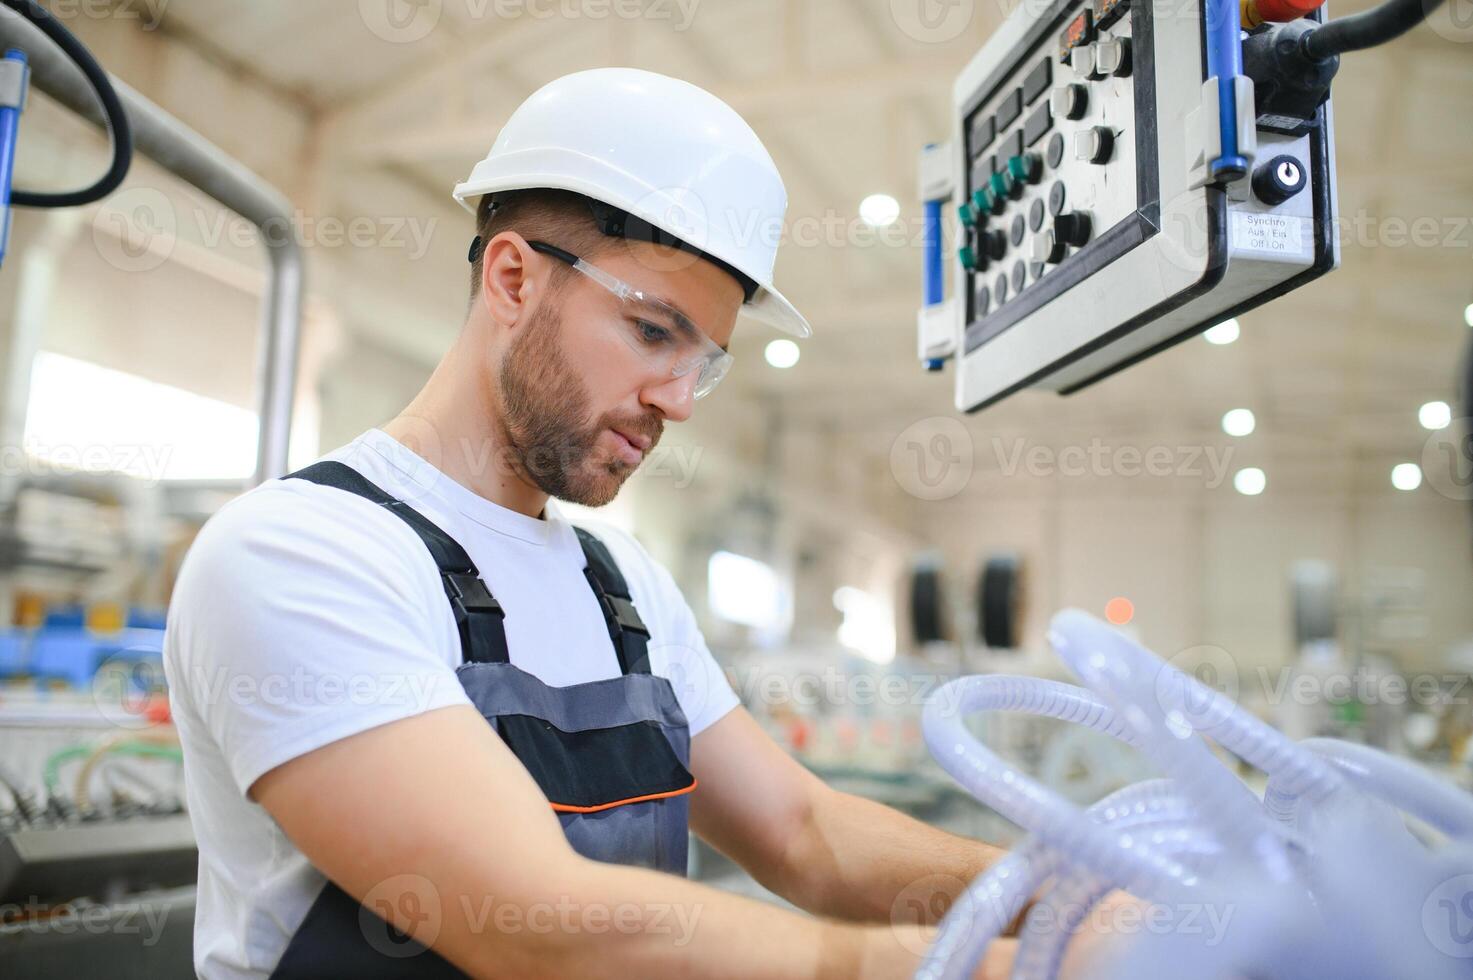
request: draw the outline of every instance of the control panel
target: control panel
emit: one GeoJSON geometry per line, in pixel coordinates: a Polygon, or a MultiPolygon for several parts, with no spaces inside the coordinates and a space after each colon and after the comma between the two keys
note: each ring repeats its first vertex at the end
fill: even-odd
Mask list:
{"type": "Polygon", "coordinates": [[[974,411],[1029,386],[1070,393],[1327,271],[1336,264],[1329,103],[1296,136],[1259,127],[1251,82],[1213,44],[1237,53],[1236,7],[1228,33],[1207,23],[1229,7],[1220,0],[1186,0],[1169,8],[1136,0],[1060,0],[1048,6],[1021,4],[958,78],[953,89],[954,127],[950,141],[922,154],[922,199],[950,201],[943,217],[955,222],[954,241],[942,256],[950,267],[950,296],[930,296],[920,315],[920,356],[931,368],[956,358],[956,405],[974,411]]]}

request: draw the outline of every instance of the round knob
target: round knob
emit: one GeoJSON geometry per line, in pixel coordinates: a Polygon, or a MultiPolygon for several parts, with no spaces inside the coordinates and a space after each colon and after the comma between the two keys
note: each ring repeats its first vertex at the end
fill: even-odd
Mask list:
{"type": "Polygon", "coordinates": [[[1088,92],[1085,86],[1077,83],[1069,83],[1052,89],[1049,101],[1052,115],[1059,118],[1072,119],[1082,118],[1088,107],[1088,92]]]}
{"type": "Polygon", "coordinates": [[[1075,133],[1075,155],[1078,160],[1095,164],[1105,163],[1110,157],[1113,147],[1114,134],[1107,126],[1095,126],[1075,133]]]}
{"type": "Polygon", "coordinates": [[[1057,240],[1061,243],[1077,247],[1085,245],[1089,240],[1091,232],[1091,221],[1089,215],[1084,212],[1070,212],[1057,215],[1054,220],[1054,233],[1057,240]]]}
{"type": "Polygon", "coordinates": [[[1288,155],[1279,155],[1257,168],[1252,176],[1251,185],[1255,194],[1263,203],[1273,206],[1280,204],[1301,191],[1307,185],[1307,171],[1295,157],[1288,155]]]}

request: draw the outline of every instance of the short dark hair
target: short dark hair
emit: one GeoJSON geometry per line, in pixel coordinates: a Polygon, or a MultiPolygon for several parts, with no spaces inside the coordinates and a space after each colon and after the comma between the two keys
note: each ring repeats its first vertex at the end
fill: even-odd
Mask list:
{"type": "MultiPolygon", "coordinates": [[[[480,238],[481,246],[472,262],[470,292],[472,300],[478,295],[482,275],[485,246],[495,235],[508,230],[515,231],[528,241],[545,241],[578,256],[591,259],[615,241],[601,231],[593,218],[588,197],[569,191],[546,189],[527,189],[484,195],[478,203],[476,215],[476,233],[480,238]]],[[[573,272],[562,262],[554,262],[551,282],[558,283],[573,272]]]]}

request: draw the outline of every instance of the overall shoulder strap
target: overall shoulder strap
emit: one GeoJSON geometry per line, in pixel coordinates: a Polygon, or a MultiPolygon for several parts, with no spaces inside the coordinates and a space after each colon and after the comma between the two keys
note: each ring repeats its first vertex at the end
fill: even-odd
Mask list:
{"type": "Polygon", "coordinates": [[[650,673],[648,653],[649,631],[636,610],[625,579],[605,544],[590,532],[580,527],[574,527],[587,562],[584,574],[600,603],[619,662],[622,673],[650,673]]]}
{"type": "Polygon", "coordinates": [[[440,528],[406,503],[390,495],[347,465],[334,461],[321,461],[287,475],[285,479],[300,479],[352,493],[382,506],[409,525],[425,544],[439,569],[446,594],[452,608],[460,636],[463,660],[476,663],[510,663],[504,626],[505,612],[483,582],[476,567],[462,547],[440,528]]]}

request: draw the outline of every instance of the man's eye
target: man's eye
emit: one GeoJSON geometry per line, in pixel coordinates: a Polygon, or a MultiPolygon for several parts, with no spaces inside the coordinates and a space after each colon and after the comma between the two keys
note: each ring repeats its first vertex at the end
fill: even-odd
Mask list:
{"type": "Polygon", "coordinates": [[[635,325],[641,340],[652,346],[660,346],[666,344],[672,339],[673,335],[669,329],[646,320],[637,320],[635,325]]]}

